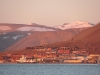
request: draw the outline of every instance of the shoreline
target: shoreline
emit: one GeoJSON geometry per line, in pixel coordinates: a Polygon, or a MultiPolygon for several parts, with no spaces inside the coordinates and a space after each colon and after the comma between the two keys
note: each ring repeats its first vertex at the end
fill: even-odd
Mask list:
{"type": "Polygon", "coordinates": [[[51,64],[58,65],[100,65],[97,63],[0,63],[1,64],[30,64],[39,65],[43,65],[41,64],[45,65],[43,64],[47,65],[45,64],[50,65],[48,64],[53,65],[51,64]]]}

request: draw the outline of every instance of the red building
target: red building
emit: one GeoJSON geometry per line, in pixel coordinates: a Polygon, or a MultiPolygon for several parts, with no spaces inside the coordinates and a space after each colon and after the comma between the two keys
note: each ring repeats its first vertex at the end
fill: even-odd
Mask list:
{"type": "Polygon", "coordinates": [[[70,54],[70,50],[58,50],[57,53],[64,54],[70,54]]]}

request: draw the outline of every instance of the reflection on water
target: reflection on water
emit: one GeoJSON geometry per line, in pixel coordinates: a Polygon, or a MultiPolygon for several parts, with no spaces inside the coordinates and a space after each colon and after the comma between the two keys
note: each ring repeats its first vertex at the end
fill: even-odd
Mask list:
{"type": "Polygon", "coordinates": [[[92,65],[88,64],[90,65],[86,64],[81,65],[83,64],[0,64],[0,75],[100,75],[100,65],[98,65],[92,64],[94,65],[90,64],[92,65]]]}

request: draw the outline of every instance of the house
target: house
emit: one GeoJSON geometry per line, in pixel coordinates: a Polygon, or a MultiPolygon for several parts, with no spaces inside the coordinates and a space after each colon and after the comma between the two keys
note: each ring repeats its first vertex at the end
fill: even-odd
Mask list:
{"type": "Polygon", "coordinates": [[[57,53],[64,54],[70,54],[70,50],[58,50],[57,53]]]}
{"type": "Polygon", "coordinates": [[[78,59],[66,59],[62,62],[67,63],[82,63],[82,60],[78,59]]]}
{"type": "Polygon", "coordinates": [[[45,58],[44,60],[43,58],[43,63],[59,63],[59,59],[55,59],[51,58],[53,59],[49,58],[45,58]]]}
{"type": "Polygon", "coordinates": [[[73,54],[82,55],[86,56],[90,54],[90,53],[84,50],[76,50],[72,51],[73,54]]]}

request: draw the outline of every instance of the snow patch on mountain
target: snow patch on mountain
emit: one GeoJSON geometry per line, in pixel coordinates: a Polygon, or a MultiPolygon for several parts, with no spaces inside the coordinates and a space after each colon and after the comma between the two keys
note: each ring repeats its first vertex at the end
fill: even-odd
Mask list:
{"type": "Polygon", "coordinates": [[[3,39],[8,39],[10,37],[3,37],[3,39]]]}
{"type": "Polygon", "coordinates": [[[17,40],[18,37],[23,37],[25,35],[18,35],[11,38],[15,39],[13,40],[17,40]]]}
{"type": "Polygon", "coordinates": [[[31,35],[31,33],[27,33],[27,35],[31,35]]]}
{"type": "Polygon", "coordinates": [[[39,27],[23,27],[16,29],[19,31],[55,31],[52,29],[50,29],[42,27],[43,28],[39,27]]]}
{"type": "Polygon", "coordinates": [[[4,34],[8,34],[6,33],[1,33],[4,34]]]}
{"type": "Polygon", "coordinates": [[[0,30],[2,31],[7,30],[11,30],[11,27],[7,26],[0,26],[0,30]]]}
{"type": "Polygon", "coordinates": [[[88,27],[92,27],[93,25],[87,22],[83,21],[75,21],[77,22],[69,23],[70,24],[66,23],[62,25],[57,26],[54,28],[58,28],[63,30],[67,29],[76,28],[81,28],[88,27]]]}

